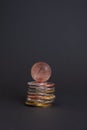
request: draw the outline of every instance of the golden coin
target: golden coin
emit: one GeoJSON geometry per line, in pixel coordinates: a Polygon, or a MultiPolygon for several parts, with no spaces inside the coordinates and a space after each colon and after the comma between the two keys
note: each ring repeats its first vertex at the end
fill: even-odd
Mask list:
{"type": "Polygon", "coordinates": [[[47,104],[34,102],[30,102],[26,101],[25,104],[28,105],[41,107],[47,107],[51,106],[51,104],[47,104]]]}

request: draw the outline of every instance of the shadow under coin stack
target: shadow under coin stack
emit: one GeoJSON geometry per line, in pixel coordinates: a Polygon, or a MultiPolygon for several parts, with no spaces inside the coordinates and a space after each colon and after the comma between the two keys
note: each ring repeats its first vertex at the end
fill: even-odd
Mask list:
{"type": "Polygon", "coordinates": [[[35,64],[34,65],[31,70],[31,74],[33,78],[34,80],[35,78],[35,81],[29,82],[28,81],[28,86],[27,99],[25,103],[26,105],[37,106],[42,107],[46,107],[51,106],[52,102],[54,101],[55,97],[54,93],[55,91],[54,83],[48,82],[46,82],[49,78],[51,75],[51,70],[50,66],[46,63],[42,62],[38,62],[35,64]]]}

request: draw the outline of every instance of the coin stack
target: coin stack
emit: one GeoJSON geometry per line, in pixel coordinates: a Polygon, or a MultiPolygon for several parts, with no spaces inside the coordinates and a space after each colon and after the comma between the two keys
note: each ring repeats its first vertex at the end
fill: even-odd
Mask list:
{"type": "Polygon", "coordinates": [[[29,105],[42,107],[46,107],[51,105],[55,98],[54,91],[55,93],[55,90],[54,83],[48,82],[49,77],[50,79],[51,73],[51,69],[50,67],[47,63],[43,62],[38,62],[36,63],[35,63],[31,69],[31,75],[34,80],[35,81],[29,82],[28,81],[28,86],[27,99],[25,103],[25,104],[29,105]]]}
{"type": "Polygon", "coordinates": [[[38,83],[34,81],[32,82],[28,82],[28,88],[27,99],[26,104],[29,105],[43,107],[51,106],[52,102],[54,101],[55,97],[54,93],[55,91],[54,83],[47,82],[43,83],[38,83]]]}
{"type": "Polygon", "coordinates": [[[36,106],[45,107],[50,106],[53,101],[54,101],[55,97],[54,92],[55,90],[54,83],[47,82],[43,83],[38,83],[34,81],[32,82],[28,82],[28,88],[27,99],[26,104],[29,105],[36,106]]]}

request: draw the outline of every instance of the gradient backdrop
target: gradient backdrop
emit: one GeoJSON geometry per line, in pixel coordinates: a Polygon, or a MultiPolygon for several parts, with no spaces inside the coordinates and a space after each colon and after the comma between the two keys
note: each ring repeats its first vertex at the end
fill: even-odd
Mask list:
{"type": "Polygon", "coordinates": [[[87,130],[87,1],[85,0],[1,0],[0,3],[1,10],[0,22],[0,130],[87,130]],[[52,68],[53,74],[50,80],[56,83],[56,98],[54,106],[50,108],[45,109],[32,107],[28,107],[24,105],[25,99],[26,99],[27,89],[26,85],[28,81],[32,81],[30,74],[30,70],[32,65],[38,61],[44,61],[48,63],[52,68]]]}

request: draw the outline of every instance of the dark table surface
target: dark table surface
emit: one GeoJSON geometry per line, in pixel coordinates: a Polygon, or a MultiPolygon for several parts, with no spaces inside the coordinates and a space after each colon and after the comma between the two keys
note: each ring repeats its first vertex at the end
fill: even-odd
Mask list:
{"type": "Polygon", "coordinates": [[[40,130],[59,130],[86,130],[87,128],[87,96],[85,91],[83,95],[82,91],[76,92],[76,89],[75,91],[65,90],[59,89],[59,95],[55,95],[57,96],[55,102],[52,107],[47,108],[43,108],[26,106],[24,103],[26,98],[25,98],[26,96],[23,97],[24,93],[17,91],[17,87],[16,89],[7,94],[7,96],[4,92],[3,95],[0,100],[0,130],[20,130],[18,129],[25,130],[23,129],[30,130],[35,130],[33,129],[40,130]]]}

